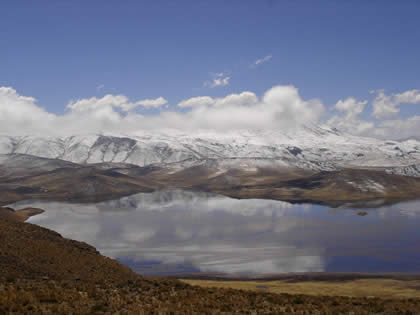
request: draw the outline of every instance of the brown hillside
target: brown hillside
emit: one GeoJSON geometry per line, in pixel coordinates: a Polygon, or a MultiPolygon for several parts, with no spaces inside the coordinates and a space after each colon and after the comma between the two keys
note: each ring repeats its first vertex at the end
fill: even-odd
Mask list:
{"type": "Polygon", "coordinates": [[[30,217],[41,213],[45,211],[44,210],[35,208],[28,208],[17,210],[7,207],[0,207],[0,219],[4,219],[9,220],[23,222],[25,221],[30,217]]]}

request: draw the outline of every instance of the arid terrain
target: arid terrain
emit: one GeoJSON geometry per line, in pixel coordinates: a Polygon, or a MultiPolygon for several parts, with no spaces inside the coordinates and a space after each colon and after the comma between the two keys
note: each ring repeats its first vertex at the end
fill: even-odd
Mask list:
{"type": "Polygon", "coordinates": [[[96,202],[113,199],[141,192],[148,192],[168,188],[176,188],[212,192],[236,198],[262,198],[286,201],[295,203],[310,202],[336,207],[346,205],[376,206],[419,198],[420,184],[420,177],[389,174],[382,169],[345,169],[334,171],[313,171],[296,168],[256,168],[249,171],[234,168],[222,173],[214,166],[212,161],[208,161],[201,165],[179,169],[157,166],[140,167],[135,165],[119,163],[79,164],[59,160],[23,155],[7,156],[9,163],[0,164],[0,205],[6,205],[17,201],[34,199],[77,202],[96,202]]]}
{"type": "MultiPolygon", "coordinates": [[[[189,283],[201,285],[195,286],[176,280],[161,278],[142,277],[112,259],[102,256],[91,246],[85,243],[65,239],[55,232],[30,224],[2,217],[0,223],[0,267],[2,271],[0,278],[0,313],[9,314],[31,313],[36,314],[52,313],[57,314],[99,314],[119,312],[121,314],[144,314],[160,312],[176,312],[186,314],[198,313],[203,314],[228,313],[253,314],[257,313],[302,314],[390,314],[416,314],[420,308],[420,299],[413,292],[419,288],[410,282],[405,282],[406,287],[402,294],[384,294],[384,289],[376,296],[348,297],[357,294],[346,294],[346,287],[354,285],[345,283],[335,295],[328,291],[324,282],[310,283],[300,282],[300,286],[306,288],[299,290],[285,283],[273,282],[230,284],[223,282],[189,283]],[[317,290],[320,294],[313,295],[312,289],[317,290]]],[[[375,282],[361,283],[373,289],[382,284],[375,282]]],[[[11,211],[9,208],[1,211],[11,211]]]]}

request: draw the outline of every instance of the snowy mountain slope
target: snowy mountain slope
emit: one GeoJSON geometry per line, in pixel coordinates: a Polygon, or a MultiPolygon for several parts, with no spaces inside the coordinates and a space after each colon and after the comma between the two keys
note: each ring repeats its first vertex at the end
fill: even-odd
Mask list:
{"type": "MultiPolygon", "coordinates": [[[[400,168],[420,164],[420,141],[408,140],[402,142],[381,140],[370,138],[352,136],[327,127],[306,126],[297,130],[283,131],[241,131],[224,133],[198,132],[192,135],[177,133],[145,133],[132,136],[96,135],[88,135],[64,137],[44,137],[30,136],[22,137],[0,136],[0,154],[21,153],[42,157],[60,159],[76,163],[98,163],[107,162],[136,164],[140,166],[155,165],[186,167],[208,160],[214,160],[220,168],[238,167],[242,168],[265,167],[282,165],[317,170],[331,170],[346,167],[375,167],[400,168]]],[[[415,167],[406,175],[420,175],[420,171],[415,167]]]]}
{"type": "Polygon", "coordinates": [[[413,165],[397,167],[389,168],[385,169],[385,172],[389,174],[392,174],[406,176],[420,177],[420,164],[416,164],[418,165],[413,165]]]}

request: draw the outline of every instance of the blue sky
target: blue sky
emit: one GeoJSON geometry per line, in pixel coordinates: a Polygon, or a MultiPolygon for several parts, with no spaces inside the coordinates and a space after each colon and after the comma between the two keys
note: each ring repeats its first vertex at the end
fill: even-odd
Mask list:
{"type": "MultiPolygon", "coordinates": [[[[104,1],[45,1],[3,0],[0,4],[0,86],[11,87],[21,95],[35,97],[38,105],[53,114],[63,114],[69,101],[112,94],[122,94],[133,100],[164,97],[175,111],[182,111],[176,104],[183,100],[198,96],[223,97],[230,94],[251,91],[260,97],[270,88],[277,85],[292,85],[299,89],[299,94],[304,100],[318,98],[325,104],[327,116],[332,114],[329,109],[341,99],[352,97],[358,100],[369,100],[359,118],[375,121],[371,116],[373,95],[368,91],[384,89],[387,95],[420,89],[420,18],[420,1],[412,0],[396,1],[392,0],[348,1],[325,0],[313,1],[252,0],[104,1]],[[224,86],[211,87],[212,80],[216,79],[218,73],[223,73],[220,77],[229,78],[224,86]],[[267,61],[255,66],[256,60],[269,56],[267,61]]],[[[405,119],[419,114],[419,103],[413,102],[400,107],[398,119],[405,119]]]]}

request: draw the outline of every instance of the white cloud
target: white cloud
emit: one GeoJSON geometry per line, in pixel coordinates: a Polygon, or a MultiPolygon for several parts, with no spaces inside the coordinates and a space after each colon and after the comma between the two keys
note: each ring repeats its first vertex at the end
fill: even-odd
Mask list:
{"type": "Polygon", "coordinates": [[[399,93],[388,95],[385,94],[384,90],[379,90],[372,103],[373,107],[372,115],[377,118],[377,122],[360,119],[360,115],[364,112],[368,101],[358,101],[353,97],[338,101],[334,108],[343,114],[335,115],[329,119],[327,123],[331,126],[343,131],[356,135],[361,135],[387,139],[402,139],[412,137],[420,134],[420,116],[415,115],[405,119],[395,117],[393,120],[386,117],[395,116],[400,112],[398,105],[403,104],[415,104],[420,103],[420,90],[410,90],[399,93]]]}
{"type": "Polygon", "coordinates": [[[178,105],[180,107],[188,107],[209,106],[225,106],[234,105],[241,106],[252,105],[258,103],[258,98],[254,93],[247,91],[237,94],[232,94],[222,98],[214,98],[207,96],[195,97],[181,101],[178,105]]]}
{"type": "Polygon", "coordinates": [[[272,59],[272,55],[268,55],[266,56],[265,56],[261,58],[256,60],[253,65],[255,67],[259,65],[267,62],[271,60],[272,59]]]}
{"type": "Polygon", "coordinates": [[[104,89],[105,87],[105,85],[103,84],[101,84],[96,87],[97,91],[100,91],[104,89]]]}
{"type": "MultiPolygon", "coordinates": [[[[292,128],[301,124],[319,122],[324,113],[324,105],[317,99],[303,100],[295,86],[276,86],[266,91],[261,97],[250,91],[218,97],[200,96],[183,100],[177,104],[183,111],[166,109],[152,115],[143,115],[132,110],[139,106],[155,108],[165,106],[168,102],[164,97],[153,99],[131,100],[125,95],[108,94],[100,98],[94,97],[70,101],[67,106],[67,111],[61,115],[50,113],[38,105],[35,98],[20,95],[11,87],[0,87],[0,133],[12,135],[38,134],[43,135],[61,135],[95,133],[135,134],[144,131],[168,129],[189,132],[200,129],[204,129],[220,132],[241,129],[283,129],[292,128]]],[[[397,118],[371,121],[362,118],[366,113],[367,101],[350,97],[339,101],[334,106],[335,114],[327,121],[329,125],[356,135],[362,135],[393,139],[410,137],[420,134],[420,115],[414,115],[406,119],[397,118]]],[[[392,104],[420,103],[419,90],[411,90],[388,96],[383,92],[379,93],[373,102],[378,102],[377,98],[390,97],[392,104]]]]}
{"type": "Polygon", "coordinates": [[[371,122],[359,119],[359,116],[364,110],[365,106],[367,105],[368,101],[358,101],[354,98],[350,97],[344,100],[340,100],[335,104],[334,108],[339,111],[343,113],[343,115],[336,115],[329,119],[328,122],[329,125],[343,131],[355,134],[363,134],[371,130],[375,125],[371,122]]]}
{"type": "Polygon", "coordinates": [[[80,99],[75,101],[71,101],[66,107],[71,110],[76,112],[99,111],[109,110],[112,108],[119,108],[125,111],[127,111],[135,107],[136,105],[130,101],[126,96],[122,95],[116,95],[108,94],[100,98],[95,97],[84,99],[80,99]]]}
{"type": "Polygon", "coordinates": [[[393,116],[399,113],[400,109],[399,110],[398,105],[403,104],[420,104],[420,90],[409,90],[401,93],[386,95],[384,90],[379,90],[373,102],[373,107],[374,109],[373,114],[376,118],[380,119],[393,116]]]}
{"type": "Polygon", "coordinates": [[[324,107],[319,100],[304,100],[300,97],[297,89],[292,86],[275,86],[267,91],[262,98],[258,98],[254,93],[247,91],[237,94],[232,94],[221,98],[201,97],[193,98],[180,102],[178,106],[186,108],[185,112],[166,110],[153,115],[145,116],[130,110],[140,104],[163,104],[165,100],[157,98],[156,102],[132,101],[123,95],[114,95],[108,94],[101,98],[94,97],[72,101],[67,105],[67,111],[61,115],[55,115],[47,112],[38,106],[33,98],[21,96],[14,90],[10,88],[0,88],[0,133],[13,135],[20,134],[59,134],[63,135],[105,132],[123,134],[132,134],[146,130],[175,129],[185,131],[191,131],[199,129],[206,129],[222,132],[226,130],[247,129],[290,128],[302,123],[317,122],[323,112],[324,107]]]}
{"type": "Polygon", "coordinates": [[[131,102],[126,96],[122,95],[116,95],[108,94],[100,98],[95,97],[84,99],[80,99],[76,101],[71,101],[66,107],[74,112],[100,111],[105,112],[110,112],[117,108],[125,112],[132,110],[137,107],[140,106],[147,108],[157,108],[167,104],[168,103],[165,98],[161,97],[154,99],[146,99],[135,102],[131,102]]]}
{"type": "Polygon", "coordinates": [[[232,94],[227,96],[223,98],[219,98],[215,99],[214,107],[215,106],[227,106],[231,105],[238,106],[247,106],[254,105],[258,103],[258,97],[252,92],[246,91],[239,94],[232,94]]]}
{"type": "Polygon", "coordinates": [[[299,124],[318,121],[324,110],[323,104],[319,100],[315,99],[307,101],[302,100],[298,93],[298,89],[293,86],[276,86],[267,91],[264,95],[263,100],[263,105],[271,107],[272,112],[269,114],[272,114],[277,122],[280,122],[286,125],[292,125],[294,126],[299,124]]]}
{"type": "Polygon", "coordinates": [[[30,130],[38,130],[43,133],[49,132],[49,124],[56,119],[55,115],[47,112],[36,104],[36,99],[32,97],[27,97],[19,95],[13,88],[7,87],[0,87],[0,133],[6,133],[15,134],[23,132],[30,133],[30,130]]]}
{"type": "Polygon", "coordinates": [[[398,104],[404,103],[411,104],[419,104],[420,102],[420,90],[410,90],[403,92],[404,93],[394,94],[398,104]]]}
{"type": "Polygon", "coordinates": [[[177,104],[182,107],[191,107],[191,110],[185,113],[173,112],[163,112],[155,121],[157,125],[164,125],[171,128],[180,129],[210,129],[218,131],[241,129],[280,129],[293,127],[303,123],[312,122],[317,122],[323,112],[324,107],[320,101],[316,100],[305,101],[300,97],[296,88],[292,86],[276,86],[266,92],[261,100],[253,92],[245,92],[238,94],[232,94],[222,98],[200,97],[188,99],[177,104]],[[166,121],[157,123],[161,119],[166,121]]]}
{"type": "Polygon", "coordinates": [[[274,129],[291,128],[303,123],[314,122],[318,121],[323,112],[324,108],[321,102],[317,100],[313,100],[305,101],[301,99],[296,88],[292,86],[276,86],[267,91],[261,100],[253,93],[248,91],[237,94],[232,94],[222,98],[212,98],[208,97],[187,99],[183,101],[178,105],[182,107],[191,106],[192,110],[187,113],[185,117],[173,117],[171,118],[183,120],[187,116],[191,122],[190,125],[194,128],[202,128],[219,130],[238,129],[274,129]]]}
{"type": "Polygon", "coordinates": [[[365,105],[369,102],[367,101],[361,101],[359,102],[354,98],[351,97],[344,100],[340,100],[336,103],[335,108],[340,111],[345,112],[347,117],[354,117],[358,115],[363,112],[365,105]]]}
{"type": "Polygon", "coordinates": [[[213,75],[213,77],[212,81],[208,81],[204,82],[204,86],[213,88],[217,87],[221,87],[226,86],[230,83],[230,76],[227,76],[225,73],[221,72],[222,73],[217,73],[213,75]]]}
{"type": "Polygon", "coordinates": [[[211,85],[211,87],[225,86],[229,84],[230,77],[222,77],[224,78],[220,78],[214,79],[211,85]]]}
{"type": "Polygon", "coordinates": [[[138,105],[142,106],[146,108],[158,108],[168,104],[168,102],[165,98],[161,97],[159,97],[155,99],[146,99],[139,101],[136,102],[136,105],[138,105]]]}
{"type": "Polygon", "coordinates": [[[180,107],[185,107],[204,106],[209,106],[214,104],[214,99],[208,96],[198,96],[200,97],[195,97],[181,101],[178,105],[180,107]]]}
{"type": "Polygon", "coordinates": [[[373,105],[374,110],[373,113],[374,116],[379,119],[391,116],[399,113],[399,108],[397,107],[398,103],[391,96],[385,95],[384,91],[382,89],[375,98],[373,105]]]}

